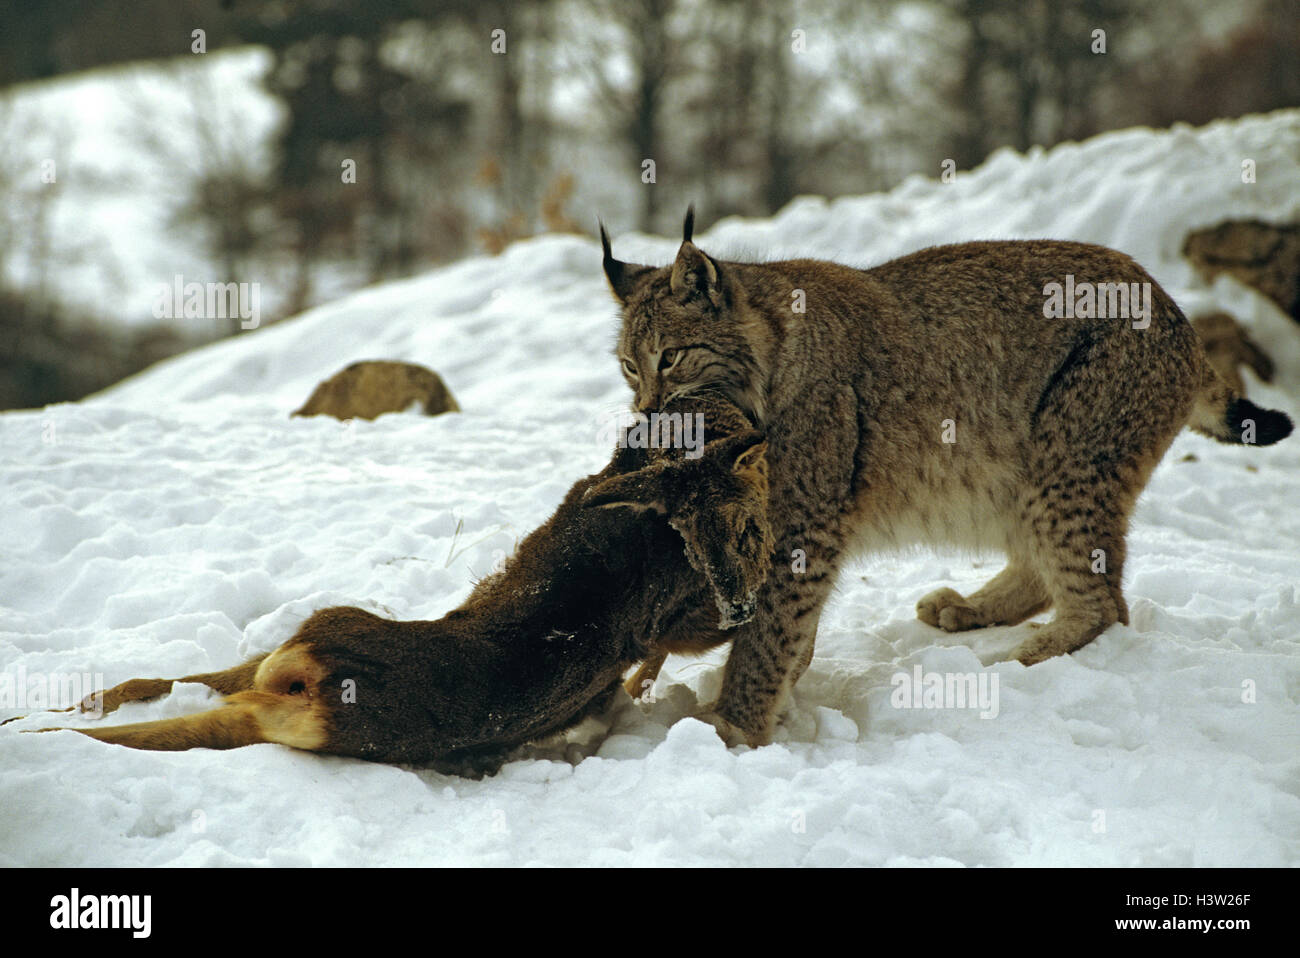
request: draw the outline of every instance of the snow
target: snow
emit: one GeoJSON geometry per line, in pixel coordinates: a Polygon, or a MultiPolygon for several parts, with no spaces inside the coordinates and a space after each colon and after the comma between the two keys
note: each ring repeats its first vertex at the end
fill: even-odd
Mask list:
{"type": "MultiPolygon", "coordinates": [[[[710,727],[683,717],[717,690],[725,649],[699,660],[670,657],[650,705],[625,699],[563,740],[521,748],[497,775],[480,781],[258,745],[233,752],[138,753],[71,734],[17,735],[52,723],[40,713],[0,728],[0,863],[7,865],[1300,865],[1300,517],[1300,440],[1265,449],[1226,447],[1183,433],[1141,499],[1128,546],[1129,626],[1116,626],[1078,653],[1030,667],[1002,661],[1025,627],[946,635],[915,620],[915,600],[939,585],[974,588],[1000,567],[1000,557],[923,552],[867,557],[847,570],[821,624],[817,653],[769,747],[727,749],[710,727]],[[896,677],[919,667],[923,674],[969,673],[997,681],[997,716],[981,719],[978,708],[897,708],[896,677]]],[[[172,360],[88,401],[0,415],[5,562],[0,563],[0,660],[5,674],[102,673],[105,682],[223,668],[280,644],[313,609],[350,603],[400,618],[434,618],[455,607],[501,555],[548,516],[572,482],[607,462],[603,423],[628,401],[611,352],[617,324],[593,240],[555,235],[372,290],[172,360]],[[402,413],[351,424],[287,417],[317,382],[355,359],[419,361],[441,372],[466,412],[431,419],[402,413]]],[[[1125,131],[1023,157],[1004,152],[950,184],[913,178],[889,194],[829,201],[802,197],[770,220],[726,220],[696,240],[714,254],[817,255],[865,266],[932,243],[991,237],[1051,237],[1102,242],[1135,255],[1190,313],[1221,307],[1239,316],[1279,366],[1273,388],[1248,380],[1255,402],[1300,415],[1300,339],[1292,322],[1259,296],[1225,278],[1206,288],[1177,256],[1185,232],[1228,215],[1295,219],[1300,212],[1300,111],[1190,128],[1125,131]],[[1240,183],[1242,159],[1257,161],[1258,183],[1240,183]]],[[[136,721],[194,712],[216,699],[202,686],[179,686],[170,698],[125,706],[104,722],[136,721]]],[[[659,263],[674,253],[671,238],[616,236],[619,256],[659,263]]]]}

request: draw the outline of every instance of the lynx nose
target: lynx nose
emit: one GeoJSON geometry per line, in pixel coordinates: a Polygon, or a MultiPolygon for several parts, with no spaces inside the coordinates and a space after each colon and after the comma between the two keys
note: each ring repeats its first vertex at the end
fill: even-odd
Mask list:
{"type": "Polygon", "coordinates": [[[657,377],[650,377],[649,381],[644,380],[640,383],[635,395],[634,409],[640,413],[649,413],[661,409],[661,389],[657,377]]]}

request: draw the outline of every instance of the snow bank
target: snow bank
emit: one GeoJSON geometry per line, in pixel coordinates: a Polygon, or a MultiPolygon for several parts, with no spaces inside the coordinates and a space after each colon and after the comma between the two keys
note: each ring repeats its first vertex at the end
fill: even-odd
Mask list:
{"type": "MultiPolygon", "coordinates": [[[[1227,448],[1186,433],[1178,439],[1143,497],[1129,542],[1130,627],[1115,627],[1076,655],[1028,668],[1001,661],[1021,629],[944,635],[914,620],[914,601],[939,584],[973,588],[999,568],[999,558],[923,553],[868,558],[848,569],[822,623],[817,654],[769,748],[727,750],[708,727],[682,717],[716,690],[722,651],[702,661],[671,658],[649,707],[626,700],[564,741],[524,749],[495,777],[481,781],[258,746],[234,752],[140,753],[72,735],[16,735],[50,722],[40,715],[0,728],[0,863],[9,865],[420,864],[1300,865],[1300,548],[1300,441],[1268,449],[1227,448]],[[894,675],[970,672],[998,688],[997,710],[896,708],[894,675]]],[[[163,364],[89,401],[0,416],[6,559],[0,566],[0,663],[7,674],[102,673],[105,682],[222,668],[281,643],[313,609],[347,602],[399,617],[437,617],[457,604],[500,554],[548,515],[573,480],[606,462],[599,425],[628,398],[612,357],[616,313],[603,284],[596,242],[549,236],[347,299],[163,364]],[[320,378],[360,358],[411,360],[439,370],[467,412],[432,419],[398,414],[354,425],[287,418],[320,378]]],[[[974,238],[1047,236],[1107,243],[1137,256],[1190,312],[1218,306],[1236,313],[1279,364],[1275,388],[1250,383],[1256,401],[1300,415],[1300,336],[1271,304],[1227,279],[1205,289],[1176,255],[1185,232],[1223,217],[1300,215],[1300,111],[1190,129],[1126,131],[1021,157],[1005,152],[950,184],[913,179],[889,194],[832,201],[802,198],[768,221],[725,220],[698,240],[715,254],[818,255],[865,266],[928,244],[974,238]],[[1256,160],[1258,183],[1239,182],[1244,158],[1256,160]]],[[[134,721],[192,712],[214,698],[203,687],[183,686],[170,699],[127,706],[107,721],[134,721]]],[[[626,235],[615,240],[620,257],[663,263],[674,241],[626,235]]]]}

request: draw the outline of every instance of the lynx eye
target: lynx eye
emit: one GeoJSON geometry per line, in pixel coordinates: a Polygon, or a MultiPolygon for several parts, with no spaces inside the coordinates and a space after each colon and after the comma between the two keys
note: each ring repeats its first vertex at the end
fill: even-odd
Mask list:
{"type": "Polygon", "coordinates": [[[670,369],[675,366],[681,356],[682,350],[671,348],[663,351],[661,354],[658,368],[662,371],[670,369]]]}

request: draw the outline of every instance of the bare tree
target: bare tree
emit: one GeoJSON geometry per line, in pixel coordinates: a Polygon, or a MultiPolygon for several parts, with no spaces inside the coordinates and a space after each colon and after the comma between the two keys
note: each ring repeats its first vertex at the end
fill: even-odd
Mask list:
{"type": "Polygon", "coordinates": [[[1116,56],[1110,47],[1135,20],[1136,8],[1125,0],[1076,0],[1068,5],[1052,0],[939,0],[942,7],[964,28],[965,38],[954,53],[960,64],[950,95],[959,115],[951,139],[951,154],[962,167],[974,166],[997,146],[1008,145],[1022,151],[1035,144],[1052,145],[1067,136],[1080,136],[1096,130],[1092,105],[1116,56]]]}
{"type": "MultiPolygon", "coordinates": [[[[677,12],[677,0],[628,0],[612,5],[590,0],[586,6],[592,19],[613,25],[619,36],[614,44],[594,37],[581,61],[596,90],[600,108],[638,177],[646,160],[654,161],[656,169],[665,162],[664,118],[672,84],[677,78],[682,65],[679,39],[672,33],[672,22],[677,12]],[[613,64],[621,54],[632,71],[628,82],[619,82],[613,64]]],[[[641,190],[639,220],[640,229],[653,229],[659,214],[659,192],[651,182],[641,190]]]]}

